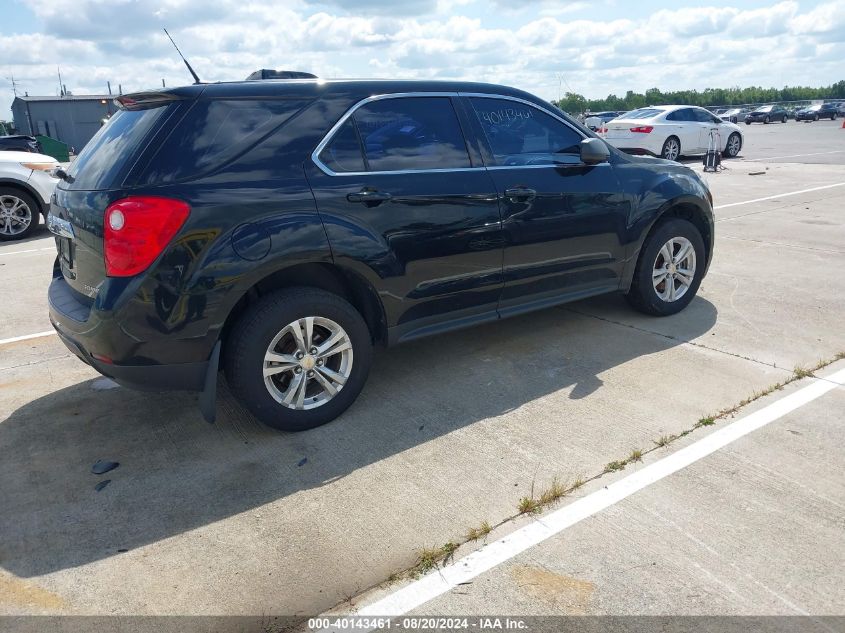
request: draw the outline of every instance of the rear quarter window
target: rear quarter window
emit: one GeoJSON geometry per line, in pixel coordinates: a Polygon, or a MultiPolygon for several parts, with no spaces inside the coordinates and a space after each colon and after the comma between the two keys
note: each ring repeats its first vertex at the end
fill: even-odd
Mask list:
{"type": "Polygon", "coordinates": [[[280,127],[306,106],[311,101],[290,99],[262,100],[243,99],[239,100],[202,100],[196,102],[167,138],[147,167],[141,180],[148,184],[154,184],[182,180],[214,171],[247,151],[280,127]]]}

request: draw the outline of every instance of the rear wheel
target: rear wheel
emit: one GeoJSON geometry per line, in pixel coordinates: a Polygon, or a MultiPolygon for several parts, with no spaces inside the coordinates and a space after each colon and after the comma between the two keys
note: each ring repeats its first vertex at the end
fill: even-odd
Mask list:
{"type": "Polygon", "coordinates": [[[819,119],[819,115],[817,114],[815,114],[813,120],[815,122],[817,122],[819,119]]]}
{"type": "Polygon", "coordinates": [[[679,157],[681,148],[679,139],[674,136],[670,136],[664,143],[661,152],[661,158],[676,161],[679,157]]]}
{"type": "Polygon", "coordinates": [[[785,114],[782,118],[781,122],[784,124],[787,123],[788,118],[785,114]]]}
{"type": "Polygon", "coordinates": [[[725,149],[725,156],[729,158],[733,158],[737,156],[741,150],[742,142],[741,137],[739,133],[733,132],[729,137],[725,149]]]}
{"type": "Polygon", "coordinates": [[[241,317],[228,340],[224,365],[226,376],[234,393],[257,418],[269,426],[286,431],[302,431],[322,425],[336,418],[352,404],[362,389],[368,374],[372,356],[371,336],[365,322],[355,308],[339,296],[315,288],[289,288],[265,296],[241,317]]]}
{"type": "Polygon", "coordinates": [[[0,241],[9,241],[22,239],[32,234],[39,224],[39,209],[34,199],[27,193],[11,187],[0,187],[0,241]]]}
{"type": "Polygon", "coordinates": [[[665,316],[679,312],[692,301],[700,285],[705,265],[705,251],[702,236],[693,224],[685,220],[672,218],[657,226],[647,239],[641,251],[631,288],[625,296],[635,309],[650,315],[665,316]]]}

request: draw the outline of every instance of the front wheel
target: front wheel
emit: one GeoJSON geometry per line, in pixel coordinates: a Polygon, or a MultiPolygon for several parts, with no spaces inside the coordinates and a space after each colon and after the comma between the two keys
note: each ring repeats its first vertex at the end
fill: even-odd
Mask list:
{"type": "Polygon", "coordinates": [[[661,152],[661,158],[669,160],[676,161],[679,157],[681,148],[679,139],[674,136],[670,136],[664,143],[661,152]]]}
{"type": "Polygon", "coordinates": [[[784,115],[781,122],[784,124],[788,122],[787,121],[788,117],[784,115]]]}
{"type": "Polygon", "coordinates": [[[39,209],[34,199],[27,193],[11,187],[0,187],[0,241],[9,241],[22,239],[32,234],[36,229],[39,223],[39,209]]]}
{"type": "Polygon", "coordinates": [[[764,124],[769,124],[771,122],[771,118],[768,116],[767,116],[764,121],[764,124]]]}
{"type": "Polygon", "coordinates": [[[302,431],[328,423],[345,411],[355,400],[364,386],[372,359],[372,343],[368,327],[356,309],[341,297],[315,288],[298,287],[285,289],[264,296],[239,319],[227,342],[224,361],[226,377],[234,393],[259,420],[271,427],[286,431],[302,431]]]}
{"type": "Polygon", "coordinates": [[[819,115],[817,114],[815,115],[814,116],[813,121],[816,122],[819,120],[819,115]]]}
{"type": "Polygon", "coordinates": [[[628,302],[637,310],[655,316],[667,316],[681,311],[692,301],[700,285],[705,265],[705,250],[702,236],[693,224],[685,220],[673,218],[658,225],[646,240],[641,251],[631,288],[626,295],[628,302]]]}

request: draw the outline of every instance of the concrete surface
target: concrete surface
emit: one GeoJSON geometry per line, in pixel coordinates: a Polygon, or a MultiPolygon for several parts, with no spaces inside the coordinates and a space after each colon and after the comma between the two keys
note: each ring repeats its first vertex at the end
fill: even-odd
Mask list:
{"type": "MultiPolygon", "coordinates": [[[[527,615],[829,615],[845,613],[843,530],[845,526],[845,481],[832,460],[831,446],[845,442],[845,388],[840,387],[810,404],[561,533],[470,583],[425,605],[419,612],[452,615],[518,614],[527,615]]],[[[629,470],[640,469],[664,454],[659,450],[629,470]]]]}
{"type": "MultiPolygon", "coordinates": [[[[485,520],[494,524],[515,513],[519,498],[558,478],[592,477],[614,461],[789,376],[793,368],[843,351],[843,187],[728,208],[718,215],[716,258],[699,296],[683,314],[660,320],[638,316],[618,297],[604,297],[379,352],[363,396],[341,420],[313,431],[289,436],[263,428],[221,388],[219,422],[211,427],[202,421],[192,394],[149,394],[93,388],[97,374],[70,355],[54,336],[0,346],[0,613],[155,614],[313,614],[332,607],[414,563],[418,549],[456,539],[485,520]],[[89,473],[98,458],[121,462],[117,469],[101,477],[89,473]]],[[[746,446],[702,462],[689,473],[578,528],[578,546],[564,533],[561,554],[522,561],[523,571],[507,570],[496,608],[517,612],[532,600],[552,613],[578,601],[585,612],[730,612],[781,613],[784,606],[750,577],[808,611],[826,608],[825,596],[811,597],[819,582],[836,580],[831,507],[806,491],[807,486],[841,505],[843,470],[829,467],[841,460],[842,396],[830,394],[812,417],[789,422],[802,436],[746,446]],[[731,567],[731,523],[748,517],[735,528],[755,535],[761,547],[745,547],[742,567],[731,567]],[[520,598],[520,586],[547,582],[583,597],[520,598]],[[777,514],[748,516],[730,504],[742,501],[754,508],[777,501],[777,514]],[[655,540],[654,569],[621,571],[628,562],[647,560],[655,540]],[[647,583],[638,595],[613,582],[614,575],[647,583]],[[684,589],[654,603],[649,592],[673,586],[684,589]],[[684,535],[688,532],[704,543],[711,532],[716,555],[684,535]],[[806,527],[804,544],[786,547],[800,526],[806,527]],[[794,446],[808,441],[809,467],[794,446]],[[571,583],[543,575],[543,570],[574,579],[571,583]],[[713,569],[719,583],[695,569],[713,569]],[[770,571],[772,550],[783,556],[770,571]],[[572,554],[579,564],[561,565],[572,554]],[[735,587],[740,599],[719,584],[735,587]]],[[[53,257],[50,251],[14,252],[50,246],[50,237],[40,234],[26,243],[0,244],[0,274],[6,299],[0,307],[1,339],[47,330],[45,290],[53,257]]],[[[839,154],[825,154],[826,165],[728,161],[729,170],[709,177],[717,206],[845,181],[845,168],[839,154]]],[[[814,127],[792,124],[749,129],[772,145],[770,156],[801,154],[814,127]]],[[[843,147],[831,128],[817,152],[843,147]]]]}

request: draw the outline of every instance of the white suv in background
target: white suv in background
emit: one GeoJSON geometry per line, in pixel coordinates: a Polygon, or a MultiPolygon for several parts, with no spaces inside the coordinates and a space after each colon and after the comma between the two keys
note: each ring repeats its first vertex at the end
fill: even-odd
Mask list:
{"type": "Polygon", "coordinates": [[[651,106],[631,111],[605,124],[599,131],[599,135],[620,150],[634,154],[646,154],[676,161],[681,156],[701,155],[707,152],[711,132],[715,133],[718,148],[725,157],[733,158],[738,155],[743,145],[743,134],[736,124],[723,120],[701,107],[676,105],[663,106],[651,106]]]}
{"type": "Polygon", "coordinates": [[[46,217],[49,208],[50,200],[58,180],[53,174],[59,164],[53,157],[35,153],[11,151],[0,152],[0,241],[16,240],[29,236],[38,226],[41,214],[46,217]]]}

